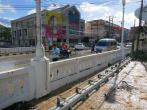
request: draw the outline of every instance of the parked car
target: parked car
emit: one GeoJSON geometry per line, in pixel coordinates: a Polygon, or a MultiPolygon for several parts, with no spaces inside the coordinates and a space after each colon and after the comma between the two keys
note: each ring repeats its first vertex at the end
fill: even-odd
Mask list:
{"type": "Polygon", "coordinates": [[[132,47],[132,43],[126,43],[126,47],[131,49],[132,47]]]}
{"type": "Polygon", "coordinates": [[[83,43],[79,43],[74,46],[75,50],[84,50],[85,49],[85,45],[83,43]]]}
{"type": "Polygon", "coordinates": [[[94,48],[95,52],[103,52],[117,49],[117,43],[115,39],[107,38],[103,38],[105,39],[100,39],[96,44],[94,48]]]}
{"type": "Polygon", "coordinates": [[[117,43],[117,48],[120,49],[121,47],[121,43],[117,43]]]}

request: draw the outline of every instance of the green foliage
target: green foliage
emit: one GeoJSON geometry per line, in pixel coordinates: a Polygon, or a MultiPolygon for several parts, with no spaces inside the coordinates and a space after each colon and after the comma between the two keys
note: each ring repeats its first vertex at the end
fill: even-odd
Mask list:
{"type": "Polygon", "coordinates": [[[11,41],[11,29],[2,25],[0,25],[0,41],[11,41]]]}
{"type": "Polygon", "coordinates": [[[147,53],[146,52],[138,51],[139,52],[135,52],[133,56],[134,59],[137,60],[143,61],[147,61],[147,53]]]}

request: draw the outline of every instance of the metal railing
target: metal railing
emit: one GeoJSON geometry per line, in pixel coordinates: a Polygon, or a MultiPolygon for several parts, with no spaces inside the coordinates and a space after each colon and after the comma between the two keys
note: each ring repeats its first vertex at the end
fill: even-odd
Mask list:
{"type": "Polygon", "coordinates": [[[88,81],[88,85],[83,88],[76,87],[75,89],[75,93],[72,96],[68,97],[63,101],[62,99],[58,98],[57,97],[57,101],[56,106],[48,110],[71,110],[74,105],[80,101],[83,101],[84,100],[93,93],[95,92],[93,91],[97,91],[103,83],[107,83],[108,82],[110,77],[113,77],[121,71],[123,67],[127,67],[125,66],[132,60],[129,58],[127,59],[123,60],[125,61],[119,61],[121,62],[117,63],[106,70],[105,70],[103,74],[99,74],[95,76],[97,76],[97,79],[89,80],[88,81]]]}

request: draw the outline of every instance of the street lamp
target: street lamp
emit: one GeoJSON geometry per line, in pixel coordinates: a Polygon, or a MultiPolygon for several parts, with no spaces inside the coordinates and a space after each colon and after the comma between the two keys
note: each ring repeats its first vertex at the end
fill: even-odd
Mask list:
{"type": "Polygon", "coordinates": [[[122,0],[123,10],[122,23],[122,27],[121,40],[121,47],[122,59],[126,58],[125,57],[124,48],[124,18],[125,10],[126,0],[122,0]]]}

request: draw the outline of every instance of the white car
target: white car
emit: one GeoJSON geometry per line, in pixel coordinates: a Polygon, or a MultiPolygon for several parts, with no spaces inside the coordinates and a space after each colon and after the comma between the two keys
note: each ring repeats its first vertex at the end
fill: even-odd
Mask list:
{"type": "Polygon", "coordinates": [[[74,46],[76,50],[84,50],[85,49],[85,45],[83,43],[79,43],[74,46]]]}

